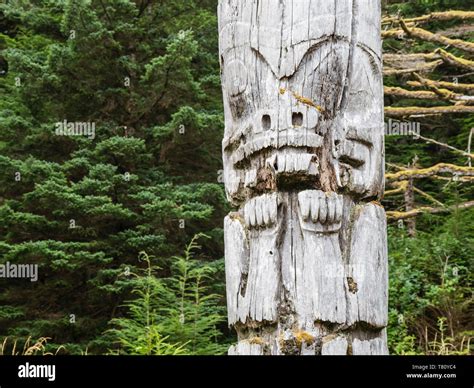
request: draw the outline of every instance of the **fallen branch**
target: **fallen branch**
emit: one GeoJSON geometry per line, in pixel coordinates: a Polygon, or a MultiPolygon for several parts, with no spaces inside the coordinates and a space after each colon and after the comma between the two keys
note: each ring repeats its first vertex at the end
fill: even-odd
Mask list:
{"type": "Polygon", "coordinates": [[[474,106],[464,105],[451,105],[447,106],[425,107],[385,107],[385,114],[390,117],[397,118],[411,116],[420,116],[445,114],[462,113],[474,113],[474,106]]]}
{"type": "Polygon", "coordinates": [[[439,96],[435,93],[430,91],[412,91],[404,89],[400,87],[384,87],[384,94],[386,95],[404,98],[413,99],[434,100],[438,100],[439,96]]]}
{"type": "Polygon", "coordinates": [[[464,73],[460,74],[450,75],[444,75],[440,77],[447,79],[445,78],[457,79],[466,77],[470,77],[470,76],[474,75],[474,71],[472,72],[464,73]]]}
{"type": "Polygon", "coordinates": [[[463,24],[463,25],[454,26],[441,31],[438,31],[439,34],[449,37],[461,37],[466,36],[473,33],[474,31],[474,25],[467,24],[463,24]]]}
{"type": "Polygon", "coordinates": [[[397,75],[418,72],[429,72],[433,71],[437,67],[444,63],[444,61],[440,59],[432,62],[429,62],[420,66],[414,67],[415,68],[403,69],[398,69],[388,68],[384,69],[383,74],[385,76],[397,75]]]}
{"type": "Polygon", "coordinates": [[[443,100],[450,102],[456,102],[458,106],[458,104],[467,104],[472,105],[472,102],[474,102],[474,96],[467,96],[459,94],[447,89],[438,88],[438,87],[428,80],[422,77],[418,73],[414,73],[414,75],[422,85],[429,89],[439,97],[443,100]]]}
{"type": "Polygon", "coordinates": [[[407,35],[425,41],[436,43],[441,45],[454,47],[467,52],[474,53],[474,43],[457,39],[451,39],[439,34],[434,34],[429,31],[419,28],[411,28],[407,27],[403,20],[400,20],[400,25],[407,35]]]}
{"type": "Polygon", "coordinates": [[[399,54],[394,54],[388,53],[383,55],[383,58],[384,62],[402,62],[413,61],[428,60],[439,59],[440,55],[436,53],[421,53],[399,54]]]}
{"type": "MultiPolygon", "coordinates": [[[[465,20],[474,19],[474,12],[468,11],[447,11],[443,12],[435,12],[425,15],[418,17],[413,18],[405,19],[405,23],[416,23],[420,24],[436,20],[439,21],[447,21],[457,19],[461,20],[465,20]]],[[[387,24],[397,22],[400,20],[399,17],[387,17],[382,20],[382,24],[387,24]]]]}
{"type": "Polygon", "coordinates": [[[434,52],[440,55],[445,62],[453,66],[472,71],[474,70],[474,61],[472,61],[462,58],[456,56],[440,48],[439,48],[434,52]]]}
{"type": "Polygon", "coordinates": [[[444,63],[448,64],[448,65],[464,69],[470,71],[474,70],[474,61],[455,56],[443,49],[439,48],[432,53],[402,54],[384,54],[384,65],[391,68],[401,69],[423,67],[428,64],[432,64],[436,62],[425,62],[442,59],[444,63]]]}
{"type": "Polygon", "coordinates": [[[441,173],[450,173],[454,175],[461,176],[474,176],[474,167],[467,167],[444,163],[441,163],[434,166],[428,168],[416,169],[407,169],[394,173],[388,173],[385,175],[387,182],[394,181],[403,181],[411,179],[417,179],[429,177],[434,176],[441,173]]]}
{"type": "Polygon", "coordinates": [[[413,76],[414,75],[422,85],[429,89],[439,97],[444,100],[449,101],[455,98],[455,93],[450,91],[446,89],[442,89],[437,87],[418,74],[414,72],[413,76]]]}
{"type": "Polygon", "coordinates": [[[398,39],[400,40],[405,38],[406,33],[401,29],[389,29],[391,30],[382,31],[382,33],[381,34],[383,39],[391,38],[398,39]]]}
{"type": "MultiPolygon", "coordinates": [[[[462,177],[458,177],[458,181],[461,182],[465,183],[466,182],[470,182],[474,180],[474,177],[468,176],[460,176],[462,177]]],[[[431,178],[441,180],[452,182],[453,180],[453,178],[451,177],[447,177],[435,175],[431,178]]]]}
{"type": "Polygon", "coordinates": [[[397,169],[399,171],[405,170],[406,168],[407,167],[397,165],[397,164],[392,163],[388,162],[386,162],[386,165],[393,168],[397,169]]]}
{"type": "Polygon", "coordinates": [[[406,181],[397,181],[389,183],[396,188],[391,190],[386,190],[384,194],[384,197],[390,196],[392,195],[404,193],[407,189],[409,182],[405,180],[406,181]]]}
{"type": "MultiPolygon", "coordinates": [[[[439,100],[439,99],[451,102],[453,101],[458,102],[466,102],[464,103],[474,102],[474,96],[466,96],[458,94],[446,89],[442,89],[436,88],[432,91],[418,90],[409,90],[399,87],[384,87],[384,94],[387,96],[391,96],[410,99],[435,100],[439,100]]],[[[433,88],[429,87],[431,89],[433,88]]]]}
{"type": "MultiPolygon", "coordinates": [[[[402,194],[406,193],[410,186],[410,181],[396,181],[389,184],[397,188],[394,189],[385,191],[384,196],[385,197],[392,196],[390,195],[402,194]]],[[[417,192],[418,193],[427,199],[431,202],[435,203],[440,206],[444,207],[444,204],[443,204],[439,201],[429,194],[413,186],[412,187],[413,191],[417,192]]]]}
{"type": "Polygon", "coordinates": [[[414,68],[424,66],[428,63],[434,60],[438,60],[442,59],[439,53],[427,53],[405,54],[384,54],[383,59],[384,65],[386,68],[401,69],[414,68]]]}
{"type": "Polygon", "coordinates": [[[390,220],[398,220],[412,218],[422,214],[428,213],[433,214],[441,213],[450,212],[458,210],[470,208],[474,206],[474,201],[468,202],[448,207],[441,207],[437,208],[429,207],[422,207],[405,212],[391,211],[387,211],[387,218],[390,220]]]}
{"type": "MultiPolygon", "coordinates": [[[[434,86],[440,88],[444,88],[452,90],[458,92],[474,92],[474,84],[457,83],[441,81],[436,81],[423,78],[425,82],[428,82],[434,86]]],[[[424,86],[424,82],[416,81],[407,81],[407,85],[414,87],[419,87],[424,86]]]]}
{"type": "Polygon", "coordinates": [[[439,201],[429,194],[415,187],[413,187],[413,189],[414,191],[430,201],[431,202],[436,204],[442,207],[445,207],[445,205],[439,201]]]}

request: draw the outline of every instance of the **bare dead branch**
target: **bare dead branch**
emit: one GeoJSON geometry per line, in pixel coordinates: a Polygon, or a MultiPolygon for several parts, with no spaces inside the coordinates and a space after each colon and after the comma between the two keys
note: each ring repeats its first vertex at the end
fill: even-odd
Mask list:
{"type": "MultiPolygon", "coordinates": [[[[440,21],[447,21],[457,19],[461,20],[465,20],[474,19],[474,12],[468,11],[446,11],[444,12],[435,12],[425,15],[418,17],[413,18],[405,19],[405,23],[416,23],[418,24],[430,22],[435,20],[440,21]]],[[[399,17],[387,17],[382,20],[382,24],[384,25],[392,23],[395,23],[399,21],[399,17]]]]}
{"type": "Polygon", "coordinates": [[[396,188],[392,189],[393,190],[386,190],[384,194],[384,197],[387,197],[392,195],[401,194],[405,192],[408,186],[408,184],[409,182],[405,180],[406,181],[398,181],[390,182],[390,185],[396,188]]]}
{"type": "MultiPolygon", "coordinates": [[[[454,82],[436,81],[423,78],[425,82],[429,82],[429,83],[438,88],[444,88],[449,89],[453,91],[460,92],[474,92],[474,84],[456,83],[454,82]]],[[[407,85],[414,87],[420,87],[424,86],[424,82],[414,81],[407,81],[407,85]]]]}
{"type": "Polygon", "coordinates": [[[395,220],[407,219],[410,218],[415,217],[424,213],[428,213],[433,214],[449,212],[470,208],[474,206],[474,201],[470,201],[468,202],[448,207],[441,207],[437,208],[429,207],[424,207],[418,208],[407,212],[387,211],[387,218],[392,221],[395,220]]]}
{"type": "Polygon", "coordinates": [[[387,95],[404,98],[413,99],[434,100],[438,100],[439,96],[435,93],[430,91],[412,91],[404,89],[400,87],[384,87],[384,94],[387,95]]]}
{"type": "Polygon", "coordinates": [[[449,114],[474,113],[474,106],[464,105],[452,105],[448,106],[424,107],[385,107],[385,114],[391,117],[396,118],[412,116],[423,116],[432,115],[449,114]]]}
{"type": "Polygon", "coordinates": [[[450,53],[449,53],[443,49],[439,48],[434,52],[440,55],[445,62],[453,66],[468,70],[469,71],[473,71],[474,69],[474,61],[472,61],[459,57],[456,56],[450,53]]]}
{"type": "Polygon", "coordinates": [[[439,34],[452,38],[453,37],[461,37],[466,36],[473,33],[474,31],[474,25],[468,24],[462,24],[464,25],[459,25],[451,27],[441,31],[438,31],[439,34]]]}
{"type": "Polygon", "coordinates": [[[425,192],[418,188],[414,187],[413,188],[414,191],[430,201],[431,202],[437,204],[438,206],[445,207],[445,205],[429,194],[425,192]]]}
{"type": "Polygon", "coordinates": [[[411,28],[407,27],[403,20],[400,20],[400,24],[402,28],[408,36],[416,38],[421,40],[435,43],[443,45],[448,46],[454,47],[467,52],[474,53],[474,43],[457,39],[451,39],[439,34],[435,34],[429,31],[419,28],[415,27],[411,28]]]}
{"type": "Polygon", "coordinates": [[[466,156],[471,159],[474,158],[474,154],[471,154],[467,152],[460,150],[454,147],[444,143],[442,143],[433,139],[427,138],[420,135],[417,137],[425,141],[438,145],[451,150],[464,156],[466,156]]]}
{"type": "Polygon", "coordinates": [[[448,173],[459,176],[474,176],[474,168],[472,167],[459,166],[445,163],[441,163],[434,166],[427,168],[415,169],[407,169],[394,173],[386,173],[386,179],[388,182],[393,181],[404,181],[410,179],[417,179],[430,177],[442,173],[448,173]]]}
{"type": "Polygon", "coordinates": [[[421,73],[426,72],[430,72],[434,70],[434,69],[444,63],[442,59],[426,63],[417,67],[406,69],[398,69],[388,68],[384,69],[383,74],[384,76],[397,75],[412,73],[417,72],[421,73]]]}

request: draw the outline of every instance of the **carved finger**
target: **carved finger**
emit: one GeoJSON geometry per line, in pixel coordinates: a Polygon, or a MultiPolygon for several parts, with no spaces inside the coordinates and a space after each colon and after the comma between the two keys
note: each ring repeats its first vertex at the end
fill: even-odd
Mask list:
{"type": "Polygon", "coordinates": [[[328,207],[327,198],[325,193],[321,192],[323,194],[318,197],[319,203],[319,222],[322,223],[326,223],[328,212],[328,207]]]}
{"type": "Polygon", "coordinates": [[[300,192],[298,196],[299,200],[299,204],[302,216],[304,221],[308,221],[311,211],[311,202],[310,200],[311,196],[307,194],[309,193],[305,191],[304,192],[300,192]]]}
{"type": "Polygon", "coordinates": [[[309,197],[309,199],[311,203],[311,218],[314,223],[318,222],[319,219],[320,205],[319,195],[313,195],[318,193],[314,192],[309,197]]]}
{"type": "Polygon", "coordinates": [[[264,194],[264,195],[251,199],[244,207],[244,218],[248,228],[267,227],[276,223],[278,207],[278,200],[276,194],[264,194]]]}
{"type": "Polygon", "coordinates": [[[343,210],[343,196],[341,195],[337,195],[337,197],[335,201],[335,222],[337,223],[341,222],[342,218],[343,210]]]}
{"type": "Polygon", "coordinates": [[[329,223],[331,224],[335,222],[336,202],[336,194],[334,193],[332,193],[328,196],[327,201],[328,212],[327,215],[327,223],[329,223]]]}

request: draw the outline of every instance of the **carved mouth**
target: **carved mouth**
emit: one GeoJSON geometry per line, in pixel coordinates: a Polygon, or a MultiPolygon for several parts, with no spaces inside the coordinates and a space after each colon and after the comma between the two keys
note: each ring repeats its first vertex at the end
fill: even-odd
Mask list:
{"type": "Polygon", "coordinates": [[[355,169],[359,169],[363,168],[370,157],[370,150],[369,146],[365,143],[358,140],[346,140],[343,144],[342,151],[339,156],[339,161],[342,165],[346,165],[355,169]]]}
{"type": "Polygon", "coordinates": [[[312,149],[321,147],[323,143],[323,137],[317,134],[307,131],[299,129],[298,131],[292,130],[265,132],[256,135],[248,142],[239,146],[232,154],[231,158],[231,162],[237,169],[245,161],[249,160],[256,154],[263,150],[269,149],[278,150],[285,148],[296,148],[294,149],[308,148],[312,149]]]}
{"type": "Polygon", "coordinates": [[[277,154],[277,153],[267,160],[268,164],[272,165],[277,174],[305,173],[314,176],[318,174],[319,170],[319,161],[316,155],[312,153],[308,153],[293,149],[289,152],[277,154]]]}
{"type": "Polygon", "coordinates": [[[310,152],[304,147],[286,147],[279,150],[269,149],[263,157],[252,162],[252,166],[246,169],[244,186],[247,188],[256,188],[263,182],[266,189],[271,189],[274,185],[267,187],[268,179],[271,182],[276,182],[280,185],[290,182],[301,185],[305,185],[311,183],[308,187],[314,187],[315,178],[319,175],[319,171],[320,165],[318,157],[314,152],[310,152]]]}
{"type": "Polygon", "coordinates": [[[358,169],[364,166],[365,165],[365,161],[363,160],[356,159],[346,155],[343,155],[339,160],[340,163],[344,165],[347,165],[353,168],[358,169]]]}

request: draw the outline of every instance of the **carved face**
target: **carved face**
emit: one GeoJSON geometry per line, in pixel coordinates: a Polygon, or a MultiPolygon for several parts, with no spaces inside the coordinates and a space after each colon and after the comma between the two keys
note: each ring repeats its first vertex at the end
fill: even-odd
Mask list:
{"type": "Polygon", "coordinates": [[[226,125],[223,149],[226,188],[229,199],[235,203],[243,202],[255,192],[268,192],[286,184],[303,188],[318,188],[331,192],[344,187],[364,196],[375,196],[380,190],[381,172],[375,170],[377,159],[382,157],[383,137],[383,113],[380,109],[380,103],[373,103],[374,99],[382,98],[382,87],[373,72],[380,72],[380,48],[367,37],[352,37],[351,23],[364,23],[365,17],[353,21],[351,3],[326,0],[311,0],[320,3],[319,7],[310,6],[310,0],[294,1],[290,9],[277,0],[244,1],[222,0],[220,14],[229,16],[220,20],[220,48],[226,125]],[[339,17],[336,24],[333,11],[336,6],[339,17]],[[347,15],[347,23],[338,22],[345,19],[339,15],[347,15]]]}

